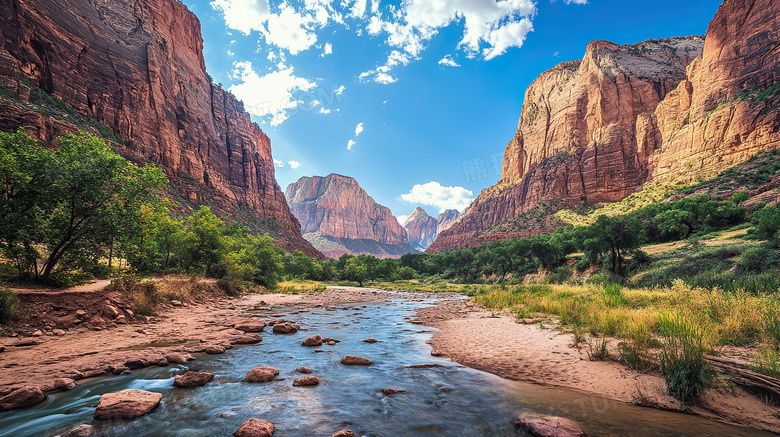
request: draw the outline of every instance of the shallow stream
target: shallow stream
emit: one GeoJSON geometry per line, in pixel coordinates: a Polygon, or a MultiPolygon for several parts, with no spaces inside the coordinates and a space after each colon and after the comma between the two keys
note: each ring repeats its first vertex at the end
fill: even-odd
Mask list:
{"type": "MultiPolygon", "coordinates": [[[[346,427],[358,435],[375,437],[428,436],[523,436],[513,425],[517,413],[528,412],[564,416],[582,423],[591,436],[759,436],[772,434],[724,424],[694,416],[643,408],[572,391],[507,380],[430,355],[430,329],[407,322],[416,308],[433,303],[433,299],[418,301],[395,299],[372,303],[342,304],[331,311],[321,308],[295,314],[293,306],[272,308],[304,328],[294,335],[280,335],[264,331],[262,344],[236,347],[221,355],[203,355],[185,365],[149,368],[128,375],[83,381],[72,391],[50,395],[44,403],[28,409],[0,413],[0,437],[51,437],[81,423],[93,424],[104,436],[129,437],[162,436],[230,436],[247,418],[256,417],[272,422],[276,428],[275,436],[329,436],[346,427]],[[100,395],[129,388],[163,393],[163,401],[151,414],[130,421],[102,423],[91,420],[100,395]],[[174,375],[188,369],[214,372],[216,378],[203,387],[181,389],[172,387],[174,375]],[[241,383],[248,370],[265,364],[280,369],[279,378],[269,383],[241,383]],[[308,388],[292,387],[293,378],[303,376],[293,370],[302,365],[312,368],[324,381],[319,386],[308,388]],[[300,341],[315,334],[342,340],[334,346],[302,347],[300,341]],[[339,360],[347,353],[373,359],[373,366],[341,366],[339,360]],[[409,390],[387,397],[379,392],[386,387],[409,390]],[[417,369],[407,365],[434,362],[438,367],[417,369]],[[380,341],[372,345],[361,341],[370,335],[380,341]]],[[[265,320],[271,312],[260,312],[265,320]]]]}

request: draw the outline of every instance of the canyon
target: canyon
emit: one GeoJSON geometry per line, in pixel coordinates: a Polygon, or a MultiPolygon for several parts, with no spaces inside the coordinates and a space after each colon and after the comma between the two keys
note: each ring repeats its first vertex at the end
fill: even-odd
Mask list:
{"type": "Polygon", "coordinates": [[[694,36],[652,40],[622,46],[606,41],[592,41],[581,61],[564,62],[541,74],[527,89],[517,129],[505,150],[500,181],[481,192],[456,224],[440,233],[427,252],[451,251],[489,241],[522,237],[553,230],[562,223],[553,214],[560,209],[616,202],[652,183],[687,183],[711,177],[724,169],[744,161],[760,151],[780,147],[780,4],[771,0],[723,1],[704,38],[694,36]]]}
{"type": "Polygon", "coordinates": [[[417,207],[404,221],[403,226],[412,245],[417,251],[424,251],[430,246],[439,234],[453,225],[460,217],[460,213],[456,210],[446,210],[439,215],[437,219],[428,215],[423,208],[417,207]]]}
{"type": "Polygon", "coordinates": [[[414,252],[405,231],[387,207],[380,205],[362,189],[355,179],[337,174],[331,174],[325,177],[304,177],[289,185],[285,191],[285,197],[293,214],[300,222],[304,238],[327,257],[336,259],[345,254],[370,254],[380,258],[397,258],[404,254],[414,252]]]}
{"type": "Polygon", "coordinates": [[[298,249],[312,256],[322,256],[301,235],[300,225],[290,211],[276,179],[269,138],[251,119],[240,101],[212,81],[205,68],[200,22],[182,3],[174,0],[141,0],[133,2],[108,2],[97,0],[10,0],[0,3],[0,85],[3,91],[0,103],[0,131],[14,131],[21,128],[45,144],[52,144],[58,135],[83,129],[73,120],[84,119],[98,122],[90,130],[111,136],[113,149],[136,164],[151,162],[163,169],[171,183],[170,197],[182,211],[201,204],[209,205],[221,216],[273,237],[284,250],[298,249]],[[38,99],[43,96],[63,108],[61,117],[53,117],[38,99]]]}

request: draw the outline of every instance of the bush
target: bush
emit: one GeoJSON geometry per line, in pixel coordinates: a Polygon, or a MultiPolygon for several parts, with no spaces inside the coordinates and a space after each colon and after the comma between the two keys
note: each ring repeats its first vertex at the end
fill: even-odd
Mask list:
{"type": "Polygon", "coordinates": [[[10,289],[6,288],[1,290],[0,291],[0,323],[5,323],[11,320],[15,313],[18,302],[18,295],[10,289]]]}
{"type": "Polygon", "coordinates": [[[706,329],[701,324],[687,319],[679,314],[674,315],[662,314],[659,319],[660,332],[665,337],[660,358],[661,372],[670,395],[683,402],[687,403],[699,400],[703,393],[712,383],[714,372],[705,355],[710,349],[706,329]]]}

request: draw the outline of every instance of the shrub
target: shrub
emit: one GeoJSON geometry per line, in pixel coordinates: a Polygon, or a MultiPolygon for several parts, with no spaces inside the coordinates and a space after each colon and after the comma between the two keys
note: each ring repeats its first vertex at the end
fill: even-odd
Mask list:
{"type": "Polygon", "coordinates": [[[659,319],[660,331],[665,338],[662,347],[660,358],[661,372],[670,395],[683,402],[687,403],[697,401],[712,383],[714,372],[705,355],[710,349],[706,327],[679,314],[672,315],[662,314],[659,319]]]}
{"type": "Polygon", "coordinates": [[[6,288],[1,290],[0,291],[0,323],[5,323],[9,321],[14,316],[18,302],[18,295],[10,289],[6,288]]]}

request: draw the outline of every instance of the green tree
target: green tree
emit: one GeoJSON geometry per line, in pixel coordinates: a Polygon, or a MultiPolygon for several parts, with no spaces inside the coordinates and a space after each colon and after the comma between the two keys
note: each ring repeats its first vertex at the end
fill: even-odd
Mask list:
{"type": "Polygon", "coordinates": [[[242,247],[237,251],[231,251],[225,255],[226,272],[225,279],[243,281],[250,281],[264,286],[269,289],[276,288],[283,266],[281,261],[282,255],[279,249],[275,247],[272,237],[264,236],[249,235],[242,239],[242,247]]]}
{"type": "Polygon", "coordinates": [[[358,282],[361,287],[363,286],[363,283],[367,278],[368,271],[366,266],[363,262],[359,257],[351,257],[346,261],[345,266],[343,271],[343,275],[345,279],[351,281],[358,282]]]}
{"type": "Polygon", "coordinates": [[[212,267],[220,261],[220,257],[225,253],[225,241],[223,237],[225,229],[225,223],[214,214],[208,206],[199,206],[185,221],[182,243],[178,249],[178,257],[183,269],[189,271],[196,269],[202,269],[206,275],[210,275],[212,267]]]}
{"type": "Polygon", "coordinates": [[[626,270],[625,259],[628,254],[639,246],[640,242],[638,229],[639,225],[638,220],[631,216],[622,216],[610,217],[602,214],[590,228],[590,239],[586,240],[585,246],[586,256],[590,259],[600,257],[605,263],[609,270],[618,275],[624,276],[626,270]]]}

